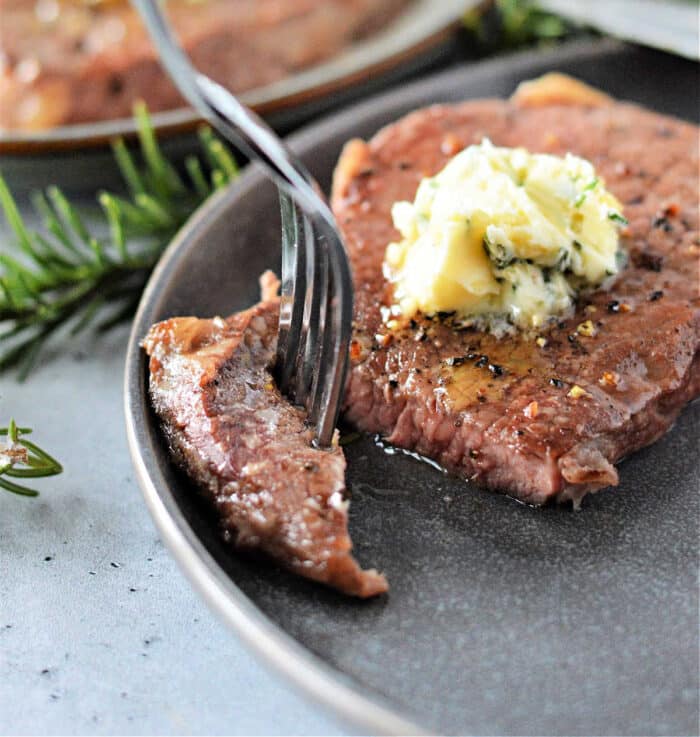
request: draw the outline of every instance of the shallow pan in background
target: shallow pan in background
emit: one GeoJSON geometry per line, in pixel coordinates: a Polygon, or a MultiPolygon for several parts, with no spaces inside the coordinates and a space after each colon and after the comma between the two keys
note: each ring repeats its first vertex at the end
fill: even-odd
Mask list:
{"type": "MultiPolygon", "coordinates": [[[[622,463],[620,486],[586,499],[579,514],[564,506],[534,509],[444,475],[407,457],[386,455],[368,439],[348,444],[348,484],[352,494],[351,529],[359,561],[385,571],[392,587],[389,595],[361,603],[284,572],[271,563],[238,555],[220,539],[215,522],[185,477],[172,465],[146,394],[146,364],[138,343],[153,322],[176,314],[228,314],[257,300],[257,274],[278,264],[277,191],[252,167],[229,189],[207,203],[176,238],[152,278],[135,321],[128,354],[125,397],[129,444],[144,495],[162,536],[197,589],[230,626],[273,665],[344,718],[371,732],[405,733],[421,729],[460,734],[683,734],[696,732],[698,713],[698,515],[700,402],[688,408],[668,435],[622,463]]],[[[513,56],[452,70],[357,105],[291,137],[291,143],[326,188],[344,140],[367,136],[409,110],[432,103],[510,94],[520,81],[553,69],[571,73],[621,98],[635,100],[659,111],[697,120],[699,66],[659,52],[606,41],[513,56]]]]}
{"type": "MultiPolygon", "coordinates": [[[[330,60],[269,85],[241,94],[241,100],[266,117],[273,126],[282,132],[288,131],[315,116],[377,90],[438,62],[450,53],[455,31],[465,10],[477,4],[480,0],[415,0],[412,4],[384,29],[357,43],[330,60]]],[[[108,147],[109,141],[118,136],[133,138],[136,132],[134,119],[124,119],[69,125],[33,133],[0,132],[0,169],[16,191],[56,184],[75,192],[92,190],[118,182],[118,174],[108,147]]],[[[177,158],[197,146],[192,132],[201,120],[191,108],[154,113],[152,117],[154,127],[168,154],[177,158]]]]}

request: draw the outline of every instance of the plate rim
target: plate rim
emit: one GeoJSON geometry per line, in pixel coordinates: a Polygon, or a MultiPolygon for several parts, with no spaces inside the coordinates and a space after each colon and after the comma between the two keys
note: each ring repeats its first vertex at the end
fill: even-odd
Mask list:
{"type": "MultiPolygon", "coordinates": [[[[356,85],[388,73],[446,40],[459,24],[461,15],[481,0],[421,0],[413,7],[407,7],[385,27],[367,38],[356,42],[336,56],[270,84],[240,94],[241,101],[262,115],[273,115],[292,108],[320,101],[325,95],[344,92],[356,85]],[[369,56],[369,63],[363,63],[363,56],[369,56]],[[408,33],[401,33],[405,26],[408,33]]],[[[133,116],[124,118],[65,125],[46,130],[26,133],[0,130],[0,155],[21,156],[104,146],[115,137],[132,138],[138,134],[133,116]]],[[[154,129],[160,135],[170,136],[192,131],[203,119],[188,106],[150,114],[154,129]]]]}
{"type": "Polygon", "coordinates": [[[160,277],[175,266],[174,257],[200,229],[227,208],[229,201],[257,183],[262,175],[258,169],[248,166],[233,186],[213,195],[205,205],[199,208],[172,241],[148,282],[130,332],[124,375],[124,405],[127,445],[138,483],[152,518],[168,549],[193,587],[225,624],[232,628],[248,647],[307,695],[311,696],[348,722],[358,725],[370,732],[389,735],[428,735],[430,731],[401,715],[381,699],[368,697],[345,675],[335,670],[281,629],[251,601],[218,564],[186,521],[166,483],[159,490],[147,465],[148,440],[141,430],[144,424],[137,407],[142,404],[144,361],[140,345],[146,309],[157,296],[160,277]]]}
{"type": "MultiPolygon", "coordinates": [[[[228,207],[230,203],[259,182],[263,175],[256,166],[247,166],[237,181],[212,197],[200,207],[178,233],[165,251],[148,282],[132,325],[126,356],[124,379],[124,407],[128,448],[147,505],[159,532],[187,578],[214,611],[254,652],[306,694],[346,721],[379,734],[426,734],[431,732],[416,721],[403,716],[383,698],[367,696],[347,675],[327,664],[272,621],[243,592],[218,564],[191,529],[157,468],[155,456],[151,457],[152,471],[148,470],[150,440],[145,430],[144,359],[139,345],[141,337],[151,322],[150,315],[169,272],[176,268],[178,253],[228,207]],[[158,489],[152,475],[159,476],[162,489],[158,489]]],[[[467,75],[474,80],[512,69],[521,62],[526,75],[529,67],[547,61],[553,65],[581,61],[597,56],[622,52],[631,45],[614,39],[605,38],[565,43],[552,49],[517,52],[475,63],[465,63],[419,79],[409,85],[371,96],[304,127],[286,139],[293,149],[300,150],[322,139],[329,132],[352,117],[360,118],[394,100],[413,105],[419,99],[425,104],[426,90],[441,85],[447,87],[467,75]]]]}

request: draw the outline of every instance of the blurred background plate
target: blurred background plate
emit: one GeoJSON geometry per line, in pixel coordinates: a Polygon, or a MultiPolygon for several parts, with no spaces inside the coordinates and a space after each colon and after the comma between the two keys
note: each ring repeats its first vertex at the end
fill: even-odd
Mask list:
{"type": "MultiPolygon", "coordinates": [[[[241,100],[265,116],[278,131],[286,132],[320,114],[440,62],[451,52],[451,41],[465,11],[478,4],[478,0],[416,0],[385,28],[352,46],[328,61],[264,87],[241,94],[241,100]]],[[[115,136],[133,137],[136,132],[134,119],[125,119],[64,126],[25,134],[13,132],[0,133],[0,169],[16,191],[44,185],[49,180],[72,191],[87,191],[96,187],[110,185],[118,180],[113,158],[106,145],[115,136]]],[[[194,140],[192,132],[200,120],[190,108],[152,114],[153,124],[167,154],[177,157],[192,148],[194,140]]]]}
{"type": "MultiPolygon", "coordinates": [[[[347,444],[350,526],[358,559],[387,573],[390,594],[363,603],[291,575],[271,563],[236,554],[221,538],[216,521],[184,475],[173,464],[147,396],[146,361],[138,343],[153,322],[175,315],[226,315],[258,300],[257,276],[280,261],[277,190],[254,168],[249,168],[233,186],[210,200],[176,238],[151,279],[134,324],[127,358],[126,409],[129,445],[139,480],[161,535],[192,582],[231,627],[273,665],[339,713],[370,732],[409,733],[417,723],[437,732],[463,734],[617,735],[696,734],[698,716],[698,516],[700,403],[689,406],[667,436],[620,464],[620,486],[589,497],[578,514],[565,506],[534,509],[445,475],[410,458],[383,453],[369,438],[347,444]]],[[[608,40],[542,52],[531,51],[451,70],[364,102],[294,135],[289,141],[326,189],[343,143],[354,136],[369,137],[382,126],[413,109],[438,102],[510,95],[519,82],[554,69],[575,75],[620,98],[634,100],[658,111],[698,121],[699,67],[695,63],[655,51],[608,40]]]]}

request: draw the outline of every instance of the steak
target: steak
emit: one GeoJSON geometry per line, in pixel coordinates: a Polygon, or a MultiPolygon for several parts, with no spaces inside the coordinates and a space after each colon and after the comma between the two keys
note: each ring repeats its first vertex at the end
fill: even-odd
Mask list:
{"type": "Polygon", "coordinates": [[[279,300],[274,296],[278,285],[269,273],[262,278],[263,302],[227,319],[174,318],[154,325],[142,343],[150,357],[150,394],[173,453],[215,507],[226,534],[239,549],[260,549],[294,572],[360,597],[372,596],[388,589],[384,577],[373,570],[363,571],[351,555],[352,546],[348,532],[348,503],[344,498],[345,459],[337,441],[329,451],[312,447],[313,431],[305,425],[306,414],[281,396],[269,371],[275,355],[279,300]]]}
{"type": "MultiPolygon", "coordinates": [[[[184,104],[177,90],[163,72],[137,12],[126,2],[102,2],[38,3],[33,0],[0,0],[0,129],[39,129],[65,124],[129,117],[135,100],[144,99],[152,112],[171,109],[184,104]]],[[[368,35],[385,25],[407,4],[408,0],[209,0],[205,3],[188,0],[170,0],[167,11],[184,47],[197,67],[237,93],[263,86],[334,56],[353,41],[368,35]]]]}
{"type": "Polygon", "coordinates": [[[347,245],[355,278],[355,328],[349,381],[345,399],[345,418],[363,431],[381,434],[388,443],[433,459],[449,471],[532,504],[572,499],[576,506],[586,493],[619,483],[614,463],[665,434],[685,404],[700,394],[700,304],[698,296],[698,128],[693,125],[597,95],[571,105],[557,94],[544,94],[538,100],[523,94],[509,101],[489,100],[422,109],[381,130],[369,143],[357,140],[347,143],[336,170],[332,204],[347,245]],[[562,155],[569,151],[590,160],[623,205],[629,224],[623,240],[630,261],[609,292],[599,292],[580,299],[574,316],[559,321],[537,341],[521,334],[500,340],[477,330],[459,330],[447,315],[420,318],[396,332],[386,329],[381,310],[391,303],[391,289],[381,273],[386,244],[401,237],[392,225],[391,204],[413,199],[419,181],[440,171],[455,152],[486,137],[496,145],[562,155]],[[580,329],[590,319],[594,329],[580,329]]]}
{"type": "MultiPolygon", "coordinates": [[[[344,417],[363,431],[380,434],[388,443],[433,459],[451,472],[533,504],[571,499],[576,506],[585,494],[619,483],[614,463],[664,434],[687,403],[700,394],[700,298],[698,292],[698,128],[589,91],[573,105],[553,81],[508,101],[479,101],[418,111],[379,132],[369,143],[354,140],[345,147],[335,174],[332,202],[353,266],[355,309],[350,372],[344,400],[344,417]],[[413,198],[420,179],[438,172],[452,155],[487,136],[499,146],[523,146],[534,152],[563,154],[569,151],[590,160],[624,206],[629,225],[623,236],[629,262],[612,287],[580,298],[573,316],[561,319],[535,339],[522,333],[503,338],[461,326],[448,314],[420,316],[398,330],[388,330],[382,317],[393,296],[381,270],[386,244],[398,238],[390,214],[393,202],[413,198]]],[[[262,277],[262,303],[226,319],[173,318],[153,326],[143,344],[150,358],[150,394],[174,455],[217,509],[225,532],[238,547],[261,549],[296,573],[364,598],[387,590],[386,580],[374,570],[363,571],[352,557],[344,487],[345,459],[336,443],[330,451],[315,450],[304,412],[281,397],[270,372],[275,353],[279,304],[273,275],[262,277]]]]}

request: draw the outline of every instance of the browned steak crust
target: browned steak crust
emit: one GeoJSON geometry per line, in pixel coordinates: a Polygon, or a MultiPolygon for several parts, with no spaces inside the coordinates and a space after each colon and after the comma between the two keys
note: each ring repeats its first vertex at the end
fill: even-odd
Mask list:
{"type": "MultiPolygon", "coordinates": [[[[144,99],[153,112],[181,106],[181,96],[163,72],[136,11],[126,1],[38,3],[34,0],[0,0],[0,128],[39,129],[63,124],[129,117],[135,100],[144,99]],[[52,8],[60,10],[55,17],[52,8]]],[[[189,0],[169,0],[169,15],[184,47],[200,69],[238,93],[268,84],[333,56],[349,44],[387,24],[409,0],[207,0],[203,3],[189,0]]]]}
{"type": "Polygon", "coordinates": [[[418,452],[479,483],[536,504],[552,499],[580,499],[585,493],[617,483],[616,461],[662,436],[685,404],[700,393],[698,266],[698,128],[624,103],[591,107],[551,104],[518,107],[514,102],[488,100],[419,110],[378,133],[368,144],[356,140],[347,145],[336,171],[332,203],[350,254],[356,287],[355,340],[351,350],[352,368],[346,400],[346,417],[363,430],[384,435],[390,443],[418,452]],[[581,302],[574,317],[552,329],[543,348],[522,336],[499,341],[484,333],[452,330],[448,320],[419,319],[413,327],[391,336],[382,324],[380,308],[390,295],[380,269],[386,245],[400,236],[392,227],[390,209],[393,201],[413,199],[420,178],[435,174],[460,149],[486,136],[499,146],[524,146],[533,152],[574,153],[590,160],[622,203],[630,225],[625,240],[631,261],[611,291],[581,302]],[[595,336],[578,335],[575,326],[590,318],[595,323],[595,336]],[[579,399],[568,395],[575,384],[586,392],[579,399]]]}
{"type": "Polygon", "coordinates": [[[150,395],[175,455],[217,509],[225,530],[239,548],[260,548],[297,574],[334,586],[344,592],[366,598],[387,590],[385,578],[373,570],[363,571],[350,554],[352,546],[347,529],[347,501],[343,500],[345,459],[337,444],[331,451],[316,450],[311,444],[313,433],[305,424],[305,413],[281,397],[268,370],[274,358],[279,305],[277,298],[269,297],[258,305],[227,319],[175,318],[153,325],[143,344],[150,357],[150,395]]]}

